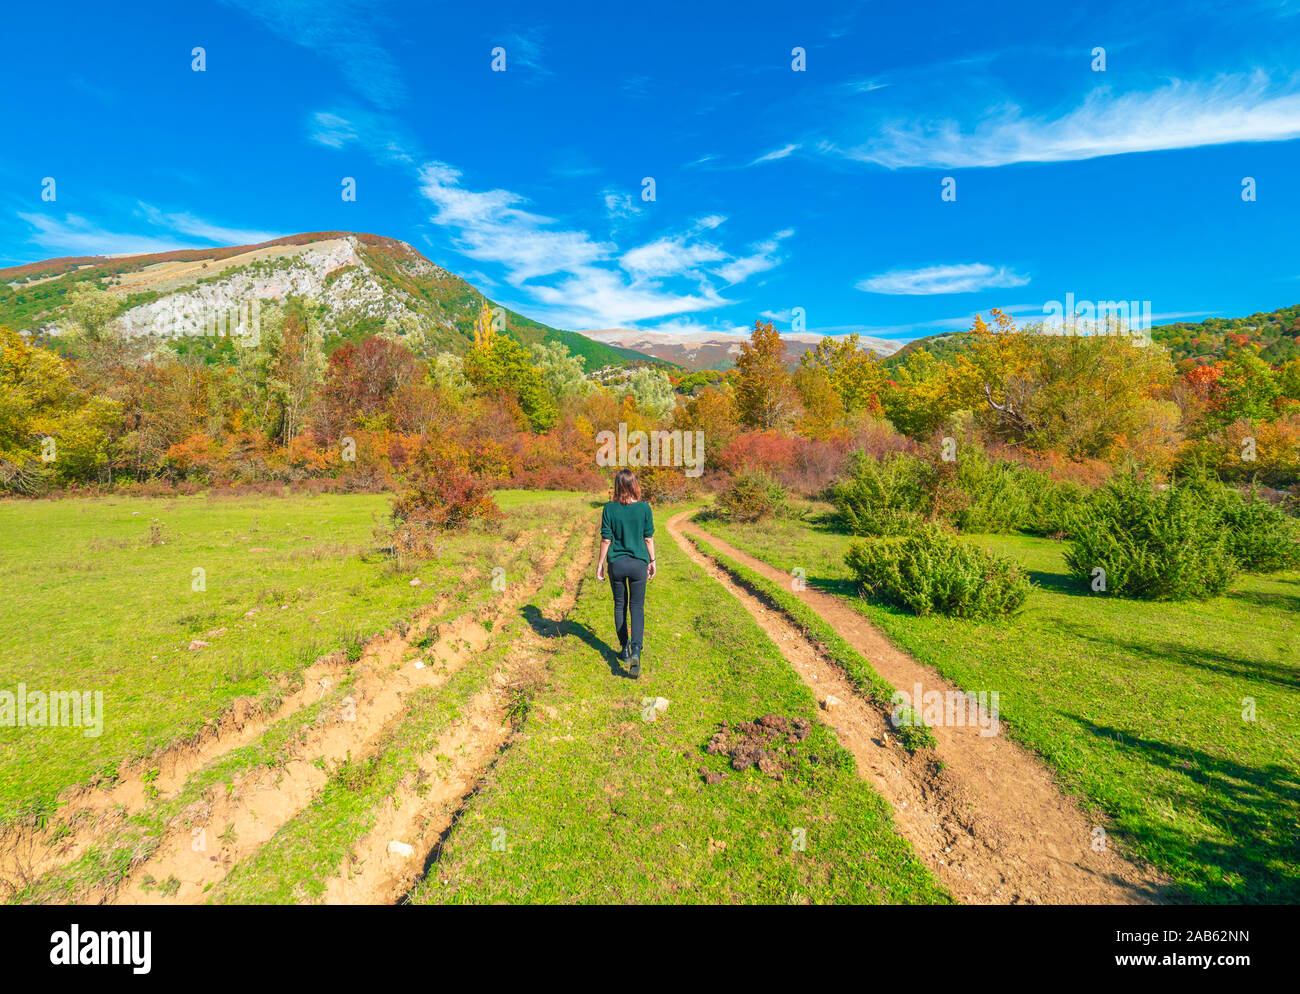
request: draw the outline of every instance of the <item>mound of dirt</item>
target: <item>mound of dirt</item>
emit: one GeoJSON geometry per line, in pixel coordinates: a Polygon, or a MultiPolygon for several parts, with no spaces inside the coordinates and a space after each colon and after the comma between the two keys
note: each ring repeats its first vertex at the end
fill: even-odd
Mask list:
{"type": "MultiPolygon", "coordinates": [[[[776,780],[782,779],[784,772],[792,767],[798,754],[797,746],[807,738],[811,729],[809,721],[803,718],[788,718],[770,713],[753,720],[734,724],[723,721],[709,743],[706,751],[711,755],[725,755],[730,758],[732,769],[742,771],[755,767],[776,780]]],[[[711,774],[701,769],[706,783],[721,782],[722,774],[711,774]]]]}

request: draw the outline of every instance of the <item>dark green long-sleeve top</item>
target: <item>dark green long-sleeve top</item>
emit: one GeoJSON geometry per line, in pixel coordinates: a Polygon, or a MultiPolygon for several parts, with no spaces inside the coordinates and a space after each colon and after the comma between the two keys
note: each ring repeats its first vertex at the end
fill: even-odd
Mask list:
{"type": "Polygon", "coordinates": [[[654,535],[654,526],[650,504],[640,501],[626,504],[610,501],[604,507],[601,520],[601,537],[611,541],[607,556],[608,562],[629,555],[649,564],[650,558],[645,539],[654,535]]]}

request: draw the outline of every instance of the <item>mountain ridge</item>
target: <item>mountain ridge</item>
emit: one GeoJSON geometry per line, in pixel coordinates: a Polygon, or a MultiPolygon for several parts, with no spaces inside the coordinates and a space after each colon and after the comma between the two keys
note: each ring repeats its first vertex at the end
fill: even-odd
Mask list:
{"type": "MultiPolygon", "coordinates": [[[[634,350],[680,366],[691,371],[724,370],[734,365],[734,358],[746,336],[722,332],[704,332],[682,334],[626,328],[587,330],[584,335],[600,342],[634,350]]],[[[787,361],[793,366],[805,352],[814,348],[823,338],[844,336],[828,336],[812,332],[782,333],[782,339],[786,346],[787,361]]],[[[883,358],[897,351],[903,343],[860,335],[861,346],[874,350],[883,358]]]]}
{"type": "MultiPolygon", "coordinates": [[[[277,300],[300,295],[312,301],[327,327],[327,335],[341,343],[386,330],[406,340],[417,353],[427,355],[444,350],[463,353],[473,342],[473,324],[482,306],[500,306],[461,277],[427,259],[410,244],[388,236],[344,231],[319,231],[284,236],[253,244],[109,256],[64,256],[0,269],[0,323],[28,333],[43,333],[57,342],[60,315],[72,288],[84,283],[102,284],[117,299],[114,317],[138,334],[164,327],[167,316],[179,311],[209,313],[232,308],[250,299],[277,300]]],[[[506,332],[525,344],[558,341],[587,360],[587,368],[657,361],[653,357],[590,339],[578,333],[545,325],[502,306],[506,332]]],[[[176,339],[181,352],[203,354],[210,362],[230,353],[234,346],[228,339],[213,340],[176,339]]]]}
{"type": "MultiPolygon", "coordinates": [[[[1236,318],[1211,317],[1199,322],[1178,322],[1153,326],[1150,330],[1152,341],[1167,347],[1174,361],[1183,365],[1224,359],[1241,350],[1249,348],[1270,364],[1277,365],[1300,357],[1300,303],[1236,318]]],[[[965,349],[969,340],[969,331],[950,331],[914,339],[886,359],[886,366],[892,368],[906,361],[911,354],[923,349],[941,360],[965,349]]]]}

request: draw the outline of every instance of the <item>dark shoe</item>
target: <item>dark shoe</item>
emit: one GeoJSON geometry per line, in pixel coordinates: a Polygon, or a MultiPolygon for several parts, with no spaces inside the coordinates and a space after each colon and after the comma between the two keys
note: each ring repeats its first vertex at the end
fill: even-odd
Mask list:
{"type": "Polygon", "coordinates": [[[640,655],[641,651],[639,646],[629,646],[627,661],[629,665],[629,670],[630,676],[634,679],[639,679],[641,670],[640,655]]]}
{"type": "Polygon", "coordinates": [[[623,662],[627,662],[629,655],[629,650],[630,646],[625,644],[620,649],[618,655],[618,659],[623,662]]]}

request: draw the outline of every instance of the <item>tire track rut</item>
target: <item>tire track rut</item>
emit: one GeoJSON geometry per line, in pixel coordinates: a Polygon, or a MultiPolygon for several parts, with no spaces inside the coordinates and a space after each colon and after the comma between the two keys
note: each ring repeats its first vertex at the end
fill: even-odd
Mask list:
{"type": "MultiPolygon", "coordinates": [[[[822,720],[854,756],[859,770],[891,804],[899,829],[938,878],[959,900],[968,903],[1122,904],[1158,902],[1165,880],[1152,869],[1128,861],[1110,847],[1096,853],[1092,848],[1094,822],[1057,785],[1048,767],[1022,746],[1002,735],[984,736],[976,726],[934,726],[937,748],[910,755],[892,734],[885,713],[863,696],[845,673],[792,620],[736,582],[730,574],[686,540],[685,533],[697,535],[725,555],[784,588],[791,578],[689,522],[690,511],[673,516],[666,527],[685,553],[743,604],[813,691],[821,708],[822,720]]],[[[892,684],[910,694],[919,683],[926,691],[957,692],[956,687],[894,646],[866,618],[835,596],[808,587],[797,595],[892,684]]]]}

